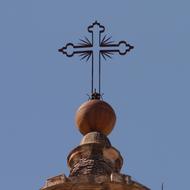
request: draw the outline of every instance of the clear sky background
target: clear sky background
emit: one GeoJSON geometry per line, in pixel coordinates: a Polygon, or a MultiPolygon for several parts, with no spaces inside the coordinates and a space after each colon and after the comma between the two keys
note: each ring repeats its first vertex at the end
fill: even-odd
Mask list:
{"type": "Polygon", "coordinates": [[[76,57],[69,59],[56,51],[68,42],[76,43],[85,36],[89,37],[86,27],[96,20],[105,25],[107,34],[112,36],[113,41],[126,40],[136,47],[126,56],[115,55],[112,59],[103,64],[103,80],[102,87],[104,94],[104,100],[110,103],[116,111],[117,117],[117,125],[109,137],[113,146],[119,149],[124,159],[122,173],[128,174],[138,181],[154,190],[161,190],[161,182],[165,182],[165,190],[172,190],[189,189],[190,153],[190,54],[189,46],[190,42],[190,0],[125,0],[111,1],[99,0],[94,1],[84,0],[34,0],[30,1],[24,0],[0,0],[0,189],[7,190],[13,189],[18,190],[35,190],[43,186],[47,178],[63,173],[69,174],[66,162],[66,157],[73,148],[78,145],[82,137],[75,127],[74,120],[75,112],[79,105],[88,99],[86,95],[90,90],[90,65],[76,57]]]}

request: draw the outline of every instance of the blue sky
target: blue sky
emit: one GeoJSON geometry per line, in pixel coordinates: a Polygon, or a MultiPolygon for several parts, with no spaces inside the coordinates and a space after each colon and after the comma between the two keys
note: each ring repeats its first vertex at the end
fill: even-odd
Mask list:
{"type": "Polygon", "coordinates": [[[161,183],[165,182],[165,190],[189,189],[190,153],[189,147],[190,141],[190,91],[189,87],[190,77],[190,54],[189,50],[190,38],[189,10],[190,4],[189,0],[144,0],[92,1],[82,0],[78,1],[70,0],[35,0],[31,1],[17,0],[0,0],[0,7],[0,151],[0,173],[1,189],[34,190],[43,186],[47,178],[63,173],[69,174],[66,162],[66,157],[73,148],[78,145],[82,137],[75,127],[74,120],[75,112],[79,105],[88,99],[86,95],[90,90],[90,64],[83,62],[76,56],[71,59],[60,54],[56,51],[68,42],[78,42],[80,38],[89,35],[86,29],[88,25],[97,20],[106,27],[106,33],[113,37],[114,41],[126,40],[136,47],[126,56],[120,56],[116,55],[102,65],[103,73],[102,89],[104,93],[104,100],[111,104],[117,115],[117,125],[109,137],[113,146],[119,149],[124,159],[122,172],[130,175],[136,180],[155,190],[161,189],[161,183]]]}

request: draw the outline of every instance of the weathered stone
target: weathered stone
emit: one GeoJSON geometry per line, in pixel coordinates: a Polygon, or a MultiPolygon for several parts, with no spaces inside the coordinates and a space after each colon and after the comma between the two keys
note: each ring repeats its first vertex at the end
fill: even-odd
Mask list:
{"type": "Polygon", "coordinates": [[[118,173],[111,173],[110,178],[112,183],[113,182],[124,183],[125,181],[124,176],[122,174],[118,173]]]}
{"type": "Polygon", "coordinates": [[[93,144],[91,143],[96,144],[100,144],[105,147],[111,147],[111,144],[109,140],[104,134],[97,132],[89,132],[91,133],[87,133],[83,138],[80,144],[80,145],[87,144],[93,144]]]}
{"type": "Polygon", "coordinates": [[[94,180],[96,184],[97,183],[102,183],[109,182],[109,177],[105,175],[101,175],[99,176],[95,176],[94,180]]]}
{"type": "Polygon", "coordinates": [[[86,135],[81,142],[80,146],[76,147],[69,155],[67,159],[67,162],[70,169],[70,173],[68,178],[64,175],[56,176],[47,180],[46,185],[40,190],[151,190],[137,182],[133,181],[130,176],[119,173],[123,163],[123,160],[118,150],[111,146],[111,144],[106,136],[100,133],[96,132],[92,132],[86,135]]]}
{"type": "Polygon", "coordinates": [[[124,175],[125,182],[130,185],[132,183],[131,176],[127,175],[124,175]]]}
{"type": "Polygon", "coordinates": [[[45,187],[47,187],[56,186],[54,185],[65,183],[67,181],[67,177],[63,174],[57,176],[55,176],[51,178],[47,179],[45,187]]]}
{"type": "Polygon", "coordinates": [[[74,176],[91,174],[96,175],[106,175],[110,176],[111,173],[115,172],[119,172],[122,166],[123,162],[123,160],[118,150],[111,146],[111,144],[106,136],[100,133],[96,132],[95,133],[91,133],[83,142],[83,143],[72,151],[71,152],[68,157],[68,165],[70,169],[70,176],[74,176]]]}
{"type": "Polygon", "coordinates": [[[129,184],[122,182],[114,182],[107,179],[109,178],[104,178],[103,176],[87,175],[83,175],[85,176],[79,176],[69,177],[69,180],[63,183],[58,183],[50,186],[46,186],[40,189],[43,190],[151,190],[137,182],[131,180],[131,183],[129,184]],[[95,181],[98,180],[100,181],[95,181]]]}

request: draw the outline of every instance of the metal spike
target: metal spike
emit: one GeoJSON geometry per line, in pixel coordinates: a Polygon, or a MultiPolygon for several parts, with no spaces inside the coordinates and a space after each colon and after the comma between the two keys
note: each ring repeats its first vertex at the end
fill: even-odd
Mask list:
{"type": "Polygon", "coordinates": [[[105,52],[104,55],[105,55],[110,58],[112,58],[109,54],[105,52]]]}
{"type": "Polygon", "coordinates": [[[104,54],[105,53],[101,53],[101,54],[104,59],[105,61],[106,59],[106,58],[104,54]]]}
{"type": "Polygon", "coordinates": [[[89,45],[92,45],[89,39],[85,36],[86,42],[88,42],[89,45]]]}
{"type": "Polygon", "coordinates": [[[88,56],[86,61],[88,61],[91,56],[91,54],[88,55],[90,56],[88,56]]]}

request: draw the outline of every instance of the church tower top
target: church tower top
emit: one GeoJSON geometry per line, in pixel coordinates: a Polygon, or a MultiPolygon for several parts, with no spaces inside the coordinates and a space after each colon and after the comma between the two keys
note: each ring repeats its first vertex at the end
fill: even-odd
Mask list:
{"type": "Polygon", "coordinates": [[[88,32],[91,33],[91,40],[85,37],[78,46],[70,43],[58,50],[67,56],[71,57],[76,54],[81,55],[83,59],[89,60],[91,57],[92,70],[91,96],[89,100],[81,105],[77,110],[75,118],[76,125],[81,133],[84,135],[80,144],[70,152],[67,158],[67,163],[70,171],[68,178],[64,174],[47,179],[45,186],[40,190],[88,190],[86,189],[97,190],[151,190],[135,181],[128,175],[120,173],[123,163],[123,159],[119,151],[113,147],[107,136],[111,133],[115,125],[116,119],[116,115],[114,110],[109,104],[102,100],[101,87],[101,58],[111,57],[112,53],[119,53],[120,55],[124,55],[134,47],[123,41],[116,43],[110,41],[111,38],[104,36],[102,39],[101,35],[105,30],[105,26],[100,25],[97,21],[88,27],[88,32]],[[94,72],[95,65],[98,65],[98,74],[96,87],[98,87],[98,91],[96,93],[94,72]]]}

